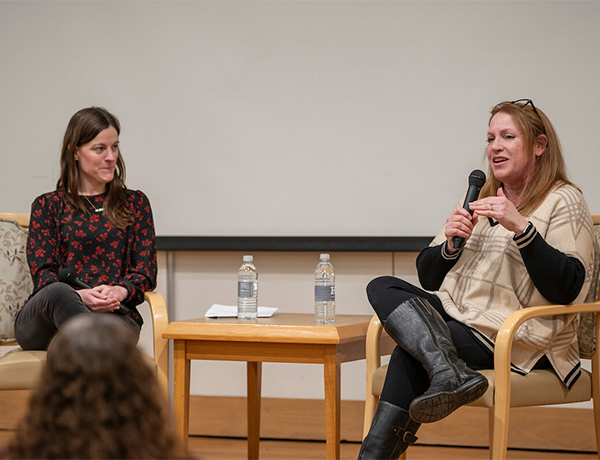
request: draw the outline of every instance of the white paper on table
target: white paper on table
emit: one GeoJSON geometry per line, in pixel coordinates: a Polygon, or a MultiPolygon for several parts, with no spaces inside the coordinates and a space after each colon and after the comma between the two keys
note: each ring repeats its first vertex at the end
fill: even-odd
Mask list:
{"type": "MultiPolygon", "coordinates": [[[[218,304],[213,304],[207,311],[205,314],[205,317],[210,318],[237,318],[237,306],[230,306],[218,304]]],[[[271,317],[275,312],[278,308],[273,307],[269,307],[259,306],[257,309],[257,317],[271,317]]]]}

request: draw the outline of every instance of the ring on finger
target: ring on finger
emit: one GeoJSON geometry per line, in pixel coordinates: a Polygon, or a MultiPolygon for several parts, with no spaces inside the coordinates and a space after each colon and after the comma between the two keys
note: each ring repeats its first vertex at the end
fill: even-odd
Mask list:
{"type": "Polygon", "coordinates": [[[489,206],[489,210],[492,211],[493,211],[493,206],[491,203],[489,206]]]}

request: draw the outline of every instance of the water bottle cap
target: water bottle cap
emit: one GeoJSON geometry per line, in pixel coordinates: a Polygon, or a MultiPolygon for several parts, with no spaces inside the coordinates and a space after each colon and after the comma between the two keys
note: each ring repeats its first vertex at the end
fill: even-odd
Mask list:
{"type": "Polygon", "coordinates": [[[251,255],[244,255],[243,258],[243,262],[253,262],[253,256],[251,255]]]}
{"type": "Polygon", "coordinates": [[[328,254],[321,254],[320,257],[320,259],[324,259],[328,260],[330,259],[330,255],[328,254]]]}

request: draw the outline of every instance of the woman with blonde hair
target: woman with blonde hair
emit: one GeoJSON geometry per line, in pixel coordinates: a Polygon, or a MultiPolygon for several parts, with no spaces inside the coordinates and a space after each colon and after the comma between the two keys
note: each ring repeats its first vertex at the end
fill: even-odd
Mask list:
{"type": "Polygon", "coordinates": [[[68,321],[51,343],[48,350],[47,361],[38,386],[31,397],[28,413],[18,427],[8,452],[10,458],[34,459],[164,459],[185,457],[171,430],[166,413],[167,403],[161,395],[155,373],[136,346],[137,336],[113,314],[80,315],[68,321]]]}
{"type": "MultiPolygon", "coordinates": [[[[382,393],[368,435],[364,440],[359,455],[361,459],[397,459],[417,438],[415,434],[422,423],[435,422],[447,416],[459,407],[480,398],[488,388],[487,379],[476,370],[493,368],[495,339],[500,326],[512,312],[529,306],[583,302],[590,286],[594,249],[593,223],[583,195],[567,178],[560,143],[553,127],[546,115],[528,99],[500,103],[491,110],[487,138],[488,178],[477,200],[470,203],[471,214],[462,207],[464,196],[428,248],[423,249],[417,259],[417,269],[422,289],[395,277],[386,276],[375,279],[367,287],[368,298],[388,333],[398,344],[391,357],[382,393]]],[[[577,339],[578,315],[529,320],[518,332],[512,354],[512,370],[523,375],[535,368],[553,369],[566,387],[571,387],[581,374],[577,339]]]]}

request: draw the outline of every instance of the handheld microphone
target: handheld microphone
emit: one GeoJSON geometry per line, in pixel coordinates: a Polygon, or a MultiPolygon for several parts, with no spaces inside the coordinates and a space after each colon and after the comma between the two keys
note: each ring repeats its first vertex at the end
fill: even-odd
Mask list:
{"type": "MultiPolygon", "coordinates": [[[[68,284],[76,289],[92,289],[92,287],[77,277],[75,273],[71,272],[68,268],[65,268],[60,270],[57,276],[59,281],[68,284]]],[[[131,312],[128,308],[120,303],[118,311],[124,314],[131,312]]]]}
{"type": "MultiPolygon", "coordinates": [[[[482,187],[486,181],[486,176],[484,172],[480,170],[473,170],[469,176],[469,185],[463,206],[463,208],[473,215],[473,211],[469,207],[469,203],[478,199],[479,194],[482,187]]],[[[461,237],[453,237],[453,249],[460,249],[464,246],[465,242],[465,238],[461,237]]]]}
{"type": "Polygon", "coordinates": [[[89,285],[81,280],[72,272],[67,268],[63,268],[65,269],[60,270],[58,274],[58,279],[59,281],[70,285],[75,288],[80,289],[92,289],[92,286],[89,285]]]}

